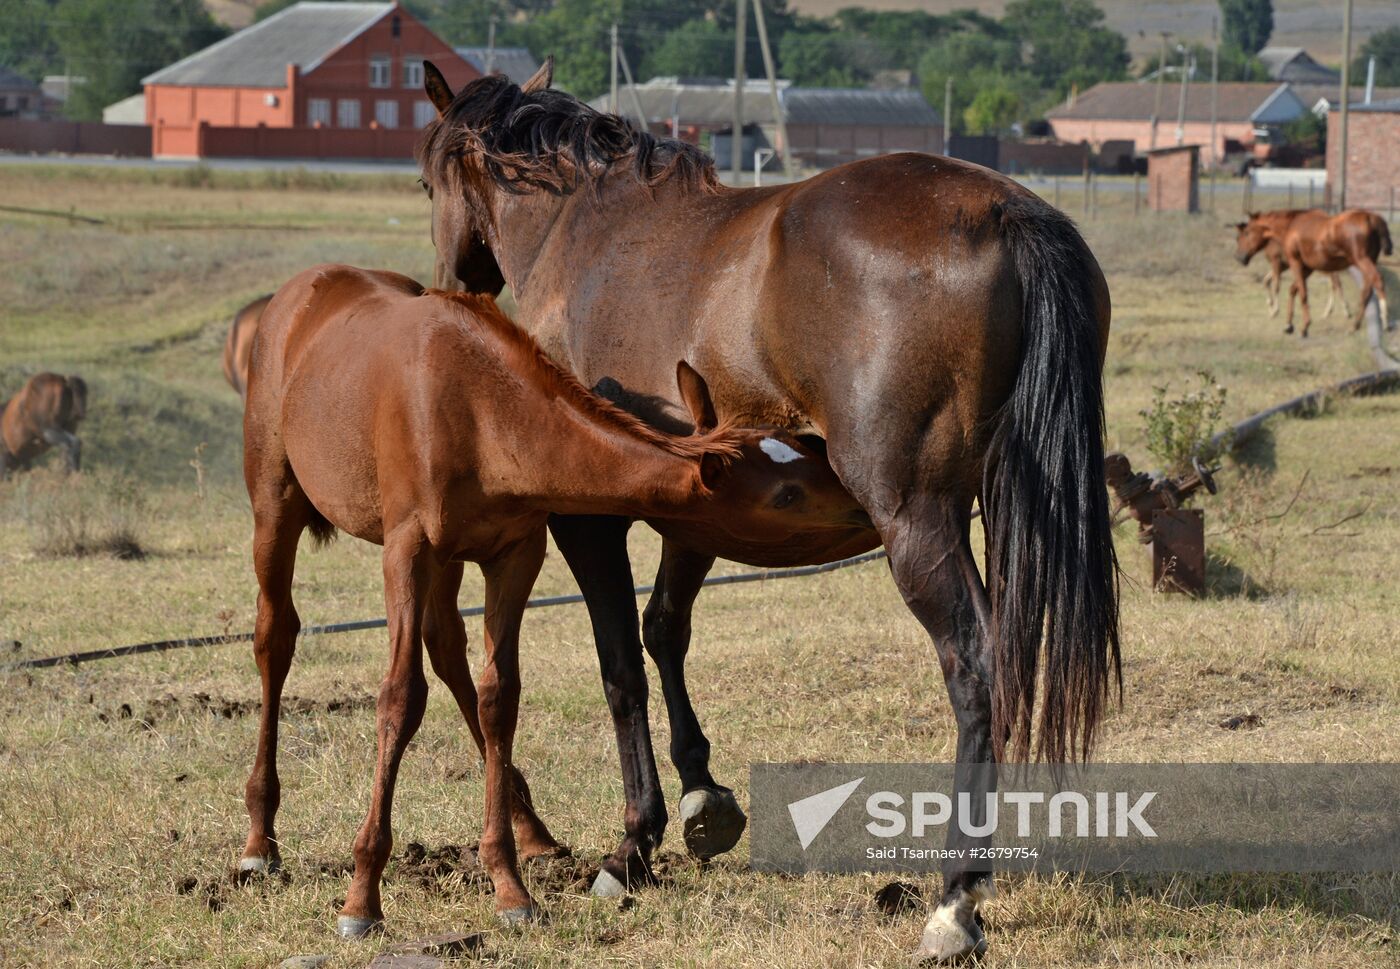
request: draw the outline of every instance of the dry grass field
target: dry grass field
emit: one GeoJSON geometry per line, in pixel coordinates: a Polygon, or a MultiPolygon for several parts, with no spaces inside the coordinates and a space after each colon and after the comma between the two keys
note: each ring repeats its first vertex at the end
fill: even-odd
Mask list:
{"type": "MultiPolygon", "coordinates": [[[[269,966],[294,953],[335,952],[334,966],[362,966],[387,943],[455,929],[486,932],[477,960],[488,965],[897,966],[918,942],[922,914],[881,915],[871,898],[888,876],[777,878],[747,871],[747,843],[703,869],[668,840],[659,866],[664,882],[621,905],[586,895],[587,874],[619,836],[623,790],[583,607],[532,611],[521,644],[525,695],[517,751],[542,815],[576,855],[526,872],[551,921],[524,931],[496,929],[489,887],[463,851],[480,833],[482,779],[476,753],[445,690],[436,688],[398,784],[395,855],[385,885],[388,938],[346,945],[332,935],[333,916],[347,885],[350,843],[365,808],[374,753],[372,697],[387,655],[382,631],[302,639],[282,729],[284,881],[237,886],[228,877],[247,830],[241,790],[252,756],[258,681],[246,644],[184,650],[42,671],[0,673],[0,966],[269,966]]],[[[160,173],[7,167],[0,175],[5,203],[90,216],[102,224],[0,211],[0,390],[9,395],[36,368],[82,373],[92,386],[83,475],[69,480],[46,468],[0,487],[0,662],[175,636],[252,628],[248,508],[240,477],[239,403],[219,374],[219,350],[231,312],[300,268],[325,259],[429,273],[428,206],[410,179],[190,172],[160,173]],[[125,559],[101,550],[135,545],[141,556],[125,559]]],[[[1155,595],[1131,528],[1118,533],[1124,565],[1125,703],[1105,727],[1102,761],[1394,761],[1400,748],[1400,395],[1331,400],[1310,418],[1279,420],[1221,473],[1221,495],[1205,502],[1211,555],[1209,594],[1198,600],[1155,595]],[[1244,730],[1220,724],[1253,713],[1244,730]]],[[[710,589],[700,598],[689,672],[696,705],[715,748],[715,774],[747,803],[747,764],[783,760],[907,761],[952,759],[953,726],[934,653],[877,562],[820,577],[710,589]]],[[[991,966],[1389,967],[1400,963],[1400,876],[1004,877],[987,914],[991,966]]],[[[1318,321],[1307,344],[1283,337],[1252,274],[1233,263],[1225,216],[1132,218],[1130,195],[1108,192],[1085,231],[1108,273],[1116,310],[1107,373],[1110,442],[1147,467],[1141,416],[1158,384],[1184,391],[1203,367],[1227,387],[1229,419],[1370,368],[1364,341],[1336,318],[1318,321]]],[[[325,551],[302,553],[295,594],[305,625],[383,614],[377,549],[343,538],[325,551]]],[[[651,579],[659,543],[642,527],[633,537],[639,581],[651,579]]],[[[536,594],[574,591],[558,555],[550,554],[536,594]]],[[[651,699],[656,750],[668,748],[659,688],[651,699]]],[[[480,602],[481,582],[469,572],[461,604],[480,602]]],[[[661,769],[673,813],[679,786],[668,763],[661,769]]],[[[468,621],[478,663],[479,623],[468,621]]]]}

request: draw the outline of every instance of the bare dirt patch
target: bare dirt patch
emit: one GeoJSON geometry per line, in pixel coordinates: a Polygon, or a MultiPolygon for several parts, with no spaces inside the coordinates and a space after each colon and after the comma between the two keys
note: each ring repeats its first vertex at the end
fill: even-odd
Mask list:
{"type": "MultiPolygon", "coordinates": [[[[113,708],[100,710],[97,718],[102,722],[129,720],[148,726],[164,721],[186,718],[199,714],[230,720],[260,713],[262,704],[260,699],[232,699],[203,692],[181,695],[169,693],[148,702],[139,709],[130,702],[124,702],[113,708]]],[[[370,694],[344,694],[324,699],[309,698],[290,695],[282,697],[281,708],[283,716],[302,716],[352,712],[374,709],[377,700],[370,694]]]]}

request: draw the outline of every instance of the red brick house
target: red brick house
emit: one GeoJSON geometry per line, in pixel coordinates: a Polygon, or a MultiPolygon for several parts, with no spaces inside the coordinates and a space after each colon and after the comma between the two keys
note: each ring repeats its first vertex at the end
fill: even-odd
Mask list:
{"type": "MultiPolygon", "coordinates": [[[[1367,104],[1350,104],[1347,149],[1347,183],[1345,205],[1350,208],[1367,208],[1393,217],[1400,200],[1400,99],[1367,104]]],[[[1338,201],[1340,166],[1340,111],[1334,108],[1328,113],[1327,180],[1333,203],[1338,201]]],[[[1392,227],[1392,232],[1400,233],[1400,227],[1392,227]]]]}
{"type": "Polygon", "coordinates": [[[482,75],[396,2],[300,2],[144,78],[146,121],[152,126],[153,154],[159,156],[400,157],[411,151],[414,133],[436,115],[423,92],[423,60],[432,60],[455,88],[482,75]]]}

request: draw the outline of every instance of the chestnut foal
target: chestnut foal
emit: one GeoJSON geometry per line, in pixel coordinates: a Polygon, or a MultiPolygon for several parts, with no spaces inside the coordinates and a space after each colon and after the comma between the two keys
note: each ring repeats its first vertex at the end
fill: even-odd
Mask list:
{"type": "MultiPolygon", "coordinates": [[[[486,762],[486,812],[478,856],[492,875],[500,917],[509,922],[531,919],[536,911],[518,871],[517,858],[555,852],[559,846],[531,809],[528,789],[511,761],[520,689],[517,649],[521,615],[545,554],[547,516],[552,512],[699,520],[743,538],[842,526],[861,512],[825,462],[786,432],[723,427],[687,438],[664,435],[585,389],[499,311],[491,298],[427,291],[406,276],[325,265],[301,273],[278,292],[262,315],[254,348],[245,415],[245,475],[254,515],[253,554],[259,589],[254,651],[262,678],[263,706],[256,760],[245,792],[251,827],[240,868],[269,871],[279,860],[274,821],[280,794],[275,762],[279,702],[300,624],[290,595],[297,544],[303,529],[325,542],[337,528],[381,546],[392,659],[377,702],[378,757],[369,813],[354,843],[355,873],[337,927],[346,938],[364,935],[383,921],[379,882],[391,849],[390,806],[400,760],[423,715],[427,692],[419,643],[425,643],[434,672],[449,686],[486,762]],[[486,579],[485,658],[478,694],[467,667],[465,627],[455,605],[464,561],[478,562],[486,579]]],[[[682,396],[697,414],[714,411],[703,380],[682,362],[678,368],[682,396]]]]}

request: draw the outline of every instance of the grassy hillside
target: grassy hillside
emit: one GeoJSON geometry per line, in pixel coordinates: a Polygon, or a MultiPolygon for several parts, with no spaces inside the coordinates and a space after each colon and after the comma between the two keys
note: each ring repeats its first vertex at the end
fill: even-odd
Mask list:
{"type": "MultiPolygon", "coordinates": [[[[239,401],[219,375],[218,351],[232,311],[305,265],[329,259],[428,274],[428,206],[411,179],[0,169],[0,197],[106,220],[97,226],[43,215],[0,214],[0,391],[38,368],[84,373],[92,385],[86,471],[73,479],[44,468],[0,487],[0,641],[10,659],[182,635],[251,629],[254,616],[247,503],[239,475],[239,401]],[[144,557],[55,555],[52,539],[80,526],[95,536],[126,528],[144,557]]],[[[363,966],[385,941],[341,944],[329,928],[347,882],[350,843],[365,807],[373,757],[372,699],[387,656],[382,630],[301,640],[282,728],[282,835],[290,881],[238,887],[227,876],[247,830],[241,790],[252,757],[258,681],[246,644],[0,675],[0,959],[5,966],[268,965],[296,952],[336,952],[335,966],[363,966]]],[[[1100,759],[1139,761],[1392,760],[1400,746],[1400,642],[1396,633],[1400,394],[1331,402],[1310,420],[1282,420],[1221,474],[1221,496],[1205,502],[1211,554],[1209,595],[1197,601],[1155,595],[1131,527],[1117,535],[1124,564],[1125,706],[1107,722],[1100,759]],[[1245,730],[1221,724],[1252,713],[1245,730]]],[[[623,907],[586,896],[587,875],[620,834],[622,782],[583,608],[531,612],[522,635],[524,698],[517,752],[544,819],[575,851],[575,860],[532,867],[525,876],[552,920],[522,933],[494,928],[490,890],[466,853],[426,865],[409,843],[435,850],[470,844],[480,834],[481,773],[474,747],[445,691],[434,685],[426,721],[407,757],[395,805],[396,846],[385,887],[390,942],[459,928],[487,931],[486,960],[500,965],[902,966],[923,925],[922,914],[881,915],[871,898],[889,876],[774,878],[747,871],[747,844],[705,868],[680,855],[674,828],[662,855],[663,882],[623,907]]],[[[695,705],[714,745],[715,773],[747,802],[748,763],[765,760],[941,760],[953,757],[953,726],[934,653],[878,563],[820,577],[708,590],[698,605],[690,670],[695,705]]],[[[1396,876],[1004,877],[987,914],[992,966],[1393,967],[1400,886],[1396,876]]],[[[1115,319],[1106,372],[1110,442],[1147,466],[1140,413],[1162,383],[1180,392],[1205,367],[1227,386],[1230,418],[1368,368],[1363,341],[1337,318],[1318,321],[1308,344],[1282,336],[1252,272],[1233,263],[1225,216],[1132,218],[1130,195],[1106,191],[1086,233],[1109,275],[1115,319]]],[[[383,614],[378,549],[344,538],[300,559],[295,596],[305,625],[383,614]]],[[[642,527],[632,537],[639,581],[653,575],[659,543],[642,527]]],[[[574,591],[557,553],[551,551],[536,594],[574,591]]],[[[669,737],[658,688],[650,701],[656,749],[664,761],[669,737]]],[[[469,569],[461,604],[481,601],[481,579],[469,569]]],[[[680,796],[674,770],[662,764],[669,806],[680,796]]],[[[471,620],[472,661],[479,666],[480,625],[471,620]]],[[[926,896],[938,879],[914,878],[926,896]]]]}

